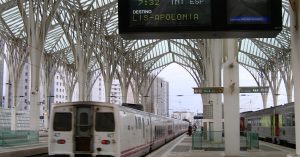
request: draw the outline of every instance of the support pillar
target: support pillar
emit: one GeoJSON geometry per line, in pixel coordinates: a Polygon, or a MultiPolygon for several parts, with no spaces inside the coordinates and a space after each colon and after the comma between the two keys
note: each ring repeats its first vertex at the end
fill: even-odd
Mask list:
{"type": "MultiPolygon", "coordinates": [[[[212,63],[213,81],[213,86],[216,87],[220,87],[221,85],[221,70],[222,66],[223,46],[223,40],[221,39],[212,39],[211,46],[212,63]]],[[[222,129],[223,131],[222,124],[222,99],[221,94],[211,94],[213,109],[213,131],[215,131],[214,134],[214,141],[217,142],[221,142],[222,140],[222,129]]]]}
{"type": "Polygon", "coordinates": [[[86,95],[85,91],[87,90],[84,90],[88,87],[86,87],[87,75],[87,69],[86,64],[84,57],[79,57],[78,70],[78,79],[79,95],[79,101],[85,101],[86,99],[86,95]]]}
{"type": "Polygon", "coordinates": [[[36,44],[35,42],[32,46],[31,51],[32,49],[32,53],[30,57],[30,64],[35,66],[31,66],[31,77],[30,98],[30,130],[34,131],[38,131],[40,128],[39,123],[40,125],[40,93],[39,89],[40,81],[40,70],[41,64],[40,55],[42,51],[34,44],[36,44]]]}
{"type": "Polygon", "coordinates": [[[292,156],[296,157],[300,157],[300,61],[299,63],[300,57],[300,44],[299,46],[300,40],[300,29],[299,25],[300,15],[299,17],[300,9],[300,4],[297,0],[296,3],[296,7],[294,7],[294,10],[290,9],[291,17],[291,45],[292,61],[293,69],[292,67],[294,78],[294,94],[295,94],[294,98],[294,102],[295,108],[294,107],[295,115],[295,132],[296,150],[296,154],[294,155],[288,155],[288,157],[292,157],[292,156]]]}
{"type": "Polygon", "coordinates": [[[224,127],[225,133],[224,131],[225,139],[225,156],[239,156],[240,154],[240,132],[239,125],[240,119],[239,106],[239,66],[236,60],[237,54],[237,40],[229,39],[228,38],[225,42],[225,51],[227,51],[227,57],[225,62],[223,71],[224,79],[224,124],[225,122],[224,127]]]}

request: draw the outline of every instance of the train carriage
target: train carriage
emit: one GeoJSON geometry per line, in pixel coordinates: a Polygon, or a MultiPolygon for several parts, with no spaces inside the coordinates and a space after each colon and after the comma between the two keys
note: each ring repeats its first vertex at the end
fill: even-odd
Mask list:
{"type": "Polygon", "coordinates": [[[295,126],[294,107],[294,103],[287,103],[289,104],[282,105],[261,110],[252,112],[253,111],[241,113],[241,117],[240,119],[241,123],[240,128],[241,131],[249,131],[253,132],[258,133],[260,139],[266,141],[275,143],[292,147],[295,147],[295,126]]]}
{"type": "Polygon", "coordinates": [[[120,146],[121,156],[141,156],[149,152],[150,150],[150,143],[151,135],[150,128],[151,130],[149,113],[143,112],[136,110],[132,110],[126,107],[119,107],[120,109],[120,117],[121,135],[120,139],[122,139],[120,142],[120,146]]]}
{"type": "Polygon", "coordinates": [[[294,107],[294,103],[290,103],[280,107],[277,112],[278,112],[280,116],[279,119],[280,124],[279,129],[279,134],[280,134],[278,142],[283,145],[286,145],[291,147],[295,147],[295,120],[294,107]]]}
{"type": "Polygon", "coordinates": [[[166,117],[156,115],[122,106],[107,103],[93,102],[73,102],[69,103],[53,104],[51,112],[49,130],[49,156],[77,157],[136,157],[144,155],[166,143],[166,142],[187,131],[188,122],[176,120],[166,117]]]}

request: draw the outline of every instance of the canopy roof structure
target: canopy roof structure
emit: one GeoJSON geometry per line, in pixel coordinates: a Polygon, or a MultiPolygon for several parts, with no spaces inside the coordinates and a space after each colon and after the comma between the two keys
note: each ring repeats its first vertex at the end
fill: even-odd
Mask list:
{"type": "MultiPolygon", "coordinates": [[[[43,53],[52,54],[63,63],[68,64],[75,64],[76,60],[74,49],[77,45],[82,46],[84,51],[89,51],[91,57],[88,64],[91,69],[96,69],[100,68],[99,59],[103,60],[105,56],[103,52],[112,47],[119,54],[129,54],[134,53],[130,59],[142,66],[148,71],[157,75],[161,71],[167,66],[172,63],[177,63],[189,71],[194,78],[193,71],[198,69],[204,68],[199,64],[203,58],[202,54],[205,48],[206,39],[193,39],[185,40],[181,39],[159,40],[133,40],[127,41],[122,39],[118,34],[117,0],[63,0],[59,1],[51,0],[38,0],[34,1],[24,0],[0,0],[0,35],[4,40],[17,39],[26,40],[28,26],[36,24],[32,22],[24,20],[24,15],[36,14],[35,21],[42,21],[46,19],[41,15],[45,14],[53,16],[49,29],[47,31],[45,42],[43,49],[43,53]],[[53,6],[58,5],[53,15],[51,9],[44,6],[53,6]],[[96,55],[100,55],[97,62],[96,55]]],[[[283,0],[283,30],[276,38],[260,39],[239,39],[239,45],[238,62],[243,66],[250,71],[255,71],[259,73],[268,69],[273,66],[274,61],[284,61],[281,59],[286,57],[285,61],[289,61],[291,40],[290,27],[289,1],[283,0]]],[[[279,62],[276,64],[286,64],[286,62],[279,62]]]]}
{"type": "MultiPolygon", "coordinates": [[[[177,63],[189,72],[198,86],[205,86],[212,74],[219,70],[217,75],[221,75],[221,66],[212,66],[212,59],[219,57],[217,62],[222,62],[222,56],[212,57],[211,52],[216,52],[214,44],[220,40],[202,39],[176,39],[162,40],[158,39],[146,40],[123,40],[118,32],[118,0],[0,0],[0,52],[8,67],[10,81],[12,89],[12,105],[17,107],[17,87],[25,62],[30,64],[31,75],[30,98],[30,125],[32,130],[39,130],[40,95],[49,96],[51,82],[57,72],[62,73],[67,94],[70,102],[76,83],[79,87],[79,101],[88,100],[95,80],[101,75],[103,76],[105,92],[105,101],[110,102],[112,80],[117,77],[122,91],[122,102],[126,102],[126,96],[130,85],[133,92],[134,102],[139,103],[141,96],[147,96],[152,80],[166,67],[170,64],[177,63]],[[40,92],[40,80],[45,84],[45,92],[40,92]],[[3,50],[6,44],[7,52],[3,50]]],[[[291,47],[289,0],[283,0],[282,14],[283,18],[283,30],[276,38],[268,39],[238,39],[238,54],[237,61],[248,70],[260,86],[269,86],[272,92],[274,105],[277,106],[277,99],[280,82],[284,80],[287,92],[288,101],[292,101],[292,92],[291,47]]],[[[14,121],[11,129],[15,130],[16,125],[14,121]]],[[[266,105],[265,99],[262,93],[264,108],[266,105]]],[[[45,107],[49,105],[47,101],[45,107]]]]}

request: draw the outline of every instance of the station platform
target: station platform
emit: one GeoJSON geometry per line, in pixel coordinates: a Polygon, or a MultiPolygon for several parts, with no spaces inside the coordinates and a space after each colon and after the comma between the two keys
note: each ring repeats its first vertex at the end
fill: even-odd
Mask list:
{"type": "MultiPolygon", "coordinates": [[[[183,135],[178,138],[163,146],[159,149],[146,156],[147,157],[226,157],[224,151],[212,151],[196,150],[192,150],[192,138],[187,135],[183,135]]],[[[251,150],[241,151],[239,157],[287,157],[288,154],[295,154],[295,149],[285,147],[278,145],[273,144],[260,141],[259,144],[259,149],[255,150],[251,150]]]]}
{"type": "MultiPolygon", "coordinates": [[[[192,138],[185,134],[163,146],[157,150],[146,156],[147,157],[225,157],[224,151],[212,151],[196,150],[192,150],[192,138]]],[[[39,143],[30,145],[23,146],[5,147],[0,147],[0,157],[14,157],[37,156],[47,156],[48,147],[47,142],[49,137],[40,137],[39,143]]],[[[277,145],[260,141],[259,144],[259,149],[255,150],[241,151],[239,157],[287,157],[287,154],[295,154],[295,149],[284,147],[277,145]]]]}

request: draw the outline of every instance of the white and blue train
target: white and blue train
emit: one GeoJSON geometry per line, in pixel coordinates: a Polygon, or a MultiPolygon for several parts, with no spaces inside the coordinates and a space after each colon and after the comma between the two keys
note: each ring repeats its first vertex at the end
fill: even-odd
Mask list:
{"type": "Polygon", "coordinates": [[[146,154],[187,131],[189,123],[185,121],[175,119],[156,115],[142,111],[122,106],[98,102],[72,102],[52,105],[49,128],[49,156],[70,157],[138,157],[146,154]]]}

